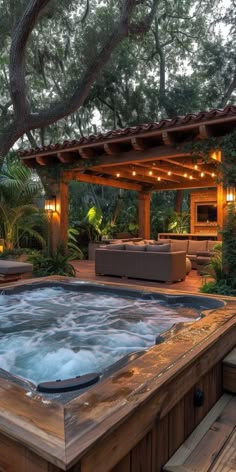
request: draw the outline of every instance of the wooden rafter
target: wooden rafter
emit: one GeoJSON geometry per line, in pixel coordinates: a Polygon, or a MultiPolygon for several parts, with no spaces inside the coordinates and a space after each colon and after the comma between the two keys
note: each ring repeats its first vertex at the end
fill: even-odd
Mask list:
{"type": "MultiPolygon", "coordinates": [[[[176,171],[176,167],[165,165],[166,166],[162,166],[164,165],[158,166],[155,162],[151,164],[147,166],[148,165],[137,163],[136,165],[147,169],[148,170],[146,171],[151,170],[155,172],[163,173],[166,175],[166,179],[164,180],[167,180],[175,182],[179,182],[180,179],[184,179],[184,172],[180,172],[179,170],[178,167],[176,171]],[[172,176],[177,176],[178,180],[177,180],[172,176]],[[168,172],[171,172],[171,175],[168,176],[168,172]]],[[[194,177],[193,180],[195,180],[194,177]]]]}
{"type": "Polygon", "coordinates": [[[170,175],[162,169],[157,167],[151,166],[147,166],[140,164],[135,164],[135,166],[132,166],[132,169],[127,166],[119,166],[115,172],[126,173],[131,176],[133,171],[137,172],[136,173],[136,176],[142,179],[146,178],[150,179],[150,177],[153,181],[157,179],[157,177],[161,177],[162,179],[166,181],[175,182],[179,183],[181,179],[177,179],[170,175]],[[150,170],[153,171],[151,175],[149,174],[150,170]]]}
{"type": "Polygon", "coordinates": [[[209,171],[209,166],[207,169],[206,165],[201,169],[197,168],[196,170],[195,165],[197,165],[198,164],[182,162],[171,158],[168,158],[164,160],[170,164],[183,168],[191,170],[192,173],[195,178],[199,178],[199,173],[203,172],[205,174],[211,176],[212,172],[216,173],[216,169],[212,167],[211,167],[209,171]]]}
{"type": "Polygon", "coordinates": [[[107,186],[118,188],[138,191],[142,191],[142,185],[141,185],[137,183],[129,182],[125,182],[118,179],[117,180],[107,177],[103,177],[93,174],[88,174],[77,172],[76,173],[73,169],[72,171],[65,171],[63,174],[63,180],[68,181],[72,180],[76,180],[82,182],[107,186]]]}
{"type": "Polygon", "coordinates": [[[98,157],[98,161],[94,167],[94,169],[99,169],[99,167],[110,166],[108,167],[117,166],[123,164],[129,164],[133,165],[137,162],[146,162],[152,160],[163,160],[163,158],[171,157],[176,158],[190,155],[177,150],[172,147],[164,146],[160,146],[151,148],[141,151],[132,151],[124,152],[118,156],[111,156],[103,155],[98,157]]]}
{"type": "Polygon", "coordinates": [[[128,169],[124,167],[120,168],[117,170],[113,168],[111,169],[104,167],[106,168],[102,168],[98,171],[103,174],[110,175],[120,180],[118,181],[123,181],[123,179],[140,183],[146,183],[152,185],[154,185],[157,179],[157,177],[153,176],[145,176],[137,171],[135,175],[132,174],[132,170],[128,170],[128,169]]]}

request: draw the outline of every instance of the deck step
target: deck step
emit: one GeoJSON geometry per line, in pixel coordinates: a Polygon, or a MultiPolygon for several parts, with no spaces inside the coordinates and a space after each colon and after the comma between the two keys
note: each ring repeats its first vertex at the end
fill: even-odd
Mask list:
{"type": "Polygon", "coordinates": [[[189,437],[170,459],[162,469],[167,472],[232,472],[236,471],[236,398],[228,394],[224,394],[206,416],[189,437]]]}
{"type": "Polygon", "coordinates": [[[223,361],[223,390],[232,393],[236,393],[236,348],[234,348],[225,358],[223,361]]]}

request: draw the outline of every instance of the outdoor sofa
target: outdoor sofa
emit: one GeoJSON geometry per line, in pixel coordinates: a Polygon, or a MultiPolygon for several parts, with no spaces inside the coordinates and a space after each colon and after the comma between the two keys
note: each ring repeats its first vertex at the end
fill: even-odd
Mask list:
{"type": "MultiPolygon", "coordinates": [[[[168,239],[168,241],[171,245],[171,251],[185,251],[187,258],[191,261],[192,269],[196,269],[198,270],[209,263],[214,253],[214,248],[218,241],[208,240],[192,240],[188,239],[184,240],[168,239]]],[[[167,241],[164,239],[161,240],[165,243],[167,241]]]]}
{"type": "Polygon", "coordinates": [[[177,281],[184,280],[186,275],[186,252],[182,251],[171,252],[171,244],[147,244],[140,242],[135,244],[127,243],[117,244],[113,244],[98,248],[95,252],[95,271],[97,275],[109,275],[159,281],[168,283],[172,283],[177,281]]]}

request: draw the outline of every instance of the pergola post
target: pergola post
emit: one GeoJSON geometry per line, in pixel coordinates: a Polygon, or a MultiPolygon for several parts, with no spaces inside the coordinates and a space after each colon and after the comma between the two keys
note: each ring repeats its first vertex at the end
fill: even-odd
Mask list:
{"type": "Polygon", "coordinates": [[[63,181],[62,180],[56,190],[55,197],[56,195],[56,211],[52,213],[51,226],[51,243],[52,251],[55,252],[58,246],[58,245],[62,244],[66,247],[67,246],[68,234],[67,235],[68,229],[68,184],[63,181]]]}
{"type": "Polygon", "coordinates": [[[150,210],[151,192],[145,192],[143,191],[138,193],[138,207],[139,233],[139,237],[141,237],[144,239],[150,239],[150,210]]]}

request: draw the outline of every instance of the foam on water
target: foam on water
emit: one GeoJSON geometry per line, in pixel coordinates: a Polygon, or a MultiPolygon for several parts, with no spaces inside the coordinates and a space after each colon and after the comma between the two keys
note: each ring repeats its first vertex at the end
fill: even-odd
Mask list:
{"type": "Polygon", "coordinates": [[[80,292],[70,292],[59,287],[53,288],[44,288],[13,295],[0,295],[0,367],[12,373],[26,378],[36,383],[48,380],[63,379],[96,371],[100,372],[106,367],[112,364],[130,352],[146,349],[155,343],[157,335],[167,330],[175,323],[183,321],[193,321],[193,316],[198,317],[198,312],[193,309],[189,316],[182,316],[180,305],[167,305],[163,300],[145,300],[122,296],[116,294],[80,292]]]}

